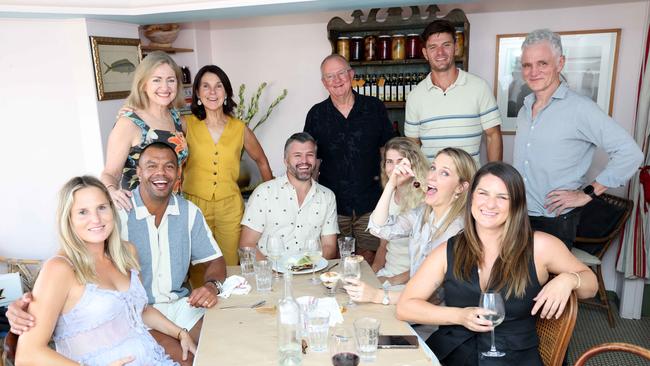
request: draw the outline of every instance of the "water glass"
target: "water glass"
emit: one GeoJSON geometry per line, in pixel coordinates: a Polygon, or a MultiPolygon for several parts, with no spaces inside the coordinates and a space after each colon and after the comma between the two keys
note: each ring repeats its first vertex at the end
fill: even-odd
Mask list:
{"type": "Polygon", "coordinates": [[[342,237],[337,239],[339,250],[341,261],[343,261],[345,257],[350,256],[355,250],[355,238],[351,237],[342,237]]]}
{"type": "Polygon", "coordinates": [[[329,319],[330,315],[328,311],[319,310],[308,313],[308,318],[307,325],[309,340],[310,341],[309,345],[312,351],[319,352],[323,352],[327,350],[328,343],[329,323],[329,319]]]}
{"type": "Polygon", "coordinates": [[[254,270],[256,282],[256,288],[258,292],[267,292],[271,291],[272,287],[272,270],[271,263],[266,260],[262,260],[254,262],[254,270]]]}
{"type": "Polygon", "coordinates": [[[308,314],[316,310],[318,302],[318,298],[311,296],[303,296],[296,299],[296,301],[300,308],[300,331],[305,339],[308,335],[308,314]]]}
{"type": "Polygon", "coordinates": [[[377,319],[369,317],[358,318],[354,323],[354,326],[358,352],[359,350],[359,355],[364,362],[373,362],[376,358],[380,325],[380,321],[377,319]]]}
{"type": "Polygon", "coordinates": [[[256,248],[252,247],[243,247],[238,249],[238,252],[240,261],[241,275],[243,276],[254,275],[254,264],[256,256],[256,248]]]}

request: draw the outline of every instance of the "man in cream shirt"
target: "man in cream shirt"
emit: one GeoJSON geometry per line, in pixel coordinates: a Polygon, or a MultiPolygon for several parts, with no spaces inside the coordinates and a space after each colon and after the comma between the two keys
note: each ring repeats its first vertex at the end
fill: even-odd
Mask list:
{"type": "Polygon", "coordinates": [[[284,159],[287,170],[285,175],[263,183],[254,190],[249,199],[242,221],[242,229],[239,247],[258,247],[257,257],[261,258],[267,254],[266,245],[269,237],[278,237],[283,244],[285,252],[297,252],[307,239],[321,239],[323,251],[323,257],[329,259],[334,258],[336,254],[336,237],[339,232],[338,227],[335,195],[332,191],[313,180],[312,175],[316,162],[316,143],[313,137],[305,132],[292,134],[285,144],[284,159]]]}

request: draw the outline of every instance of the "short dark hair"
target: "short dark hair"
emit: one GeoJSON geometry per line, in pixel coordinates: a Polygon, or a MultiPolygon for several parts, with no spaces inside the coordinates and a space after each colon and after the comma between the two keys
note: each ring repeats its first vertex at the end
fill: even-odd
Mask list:
{"type": "MultiPolygon", "coordinates": [[[[174,148],[174,147],[167,143],[161,141],[157,141],[150,144],[144,147],[140,153],[140,157],[142,157],[146,151],[150,148],[163,149],[169,149],[173,154],[175,159],[174,160],[176,165],[178,166],[178,157],[174,148]]],[[[141,159],[138,159],[138,166],[140,163],[141,159]]]]}
{"type": "Polygon", "coordinates": [[[422,47],[425,47],[427,41],[430,36],[434,34],[446,33],[451,35],[454,43],[456,42],[455,35],[455,29],[454,25],[450,21],[443,19],[438,19],[430,23],[424,30],[421,35],[422,47]]]}
{"type": "Polygon", "coordinates": [[[225,72],[219,67],[215,65],[205,65],[197,73],[195,77],[192,89],[192,93],[191,112],[200,120],[204,120],[206,116],[205,106],[198,104],[198,92],[202,77],[207,73],[211,73],[216,75],[222,83],[226,93],[225,104],[223,107],[224,114],[233,116],[233,111],[237,105],[233,98],[233,91],[231,82],[225,72]]]}
{"type": "Polygon", "coordinates": [[[299,143],[312,142],[317,148],[317,144],[316,141],[309,133],[305,132],[297,132],[299,133],[295,133],[288,138],[285,144],[284,149],[284,153],[285,157],[286,157],[289,146],[294,142],[301,142],[299,143]]]}

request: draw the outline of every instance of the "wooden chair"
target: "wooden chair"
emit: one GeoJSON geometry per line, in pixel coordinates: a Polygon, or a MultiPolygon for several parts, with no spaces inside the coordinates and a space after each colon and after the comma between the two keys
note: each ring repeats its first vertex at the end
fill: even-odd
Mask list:
{"type": "Polygon", "coordinates": [[[605,343],[593,347],[584,352],[579,358],[573,366],[584,366],[589,359],[599,354],[607,352],[625,352],[634,354],[638,356],[647,360],[650,360],[650,350],[639,346],[627,343],[605,343]]]}
{"type": "Polygon", "coordinates": [[[589,300],[581,300],[583,303],[605,309],[607,313],[610,327],[615,327],[615,319],[607,295],[602,274],[602,259],[611,244],[620,234],[632,211],[633,202],[627,199],[603,193],[597,200],[593,200],[584,207],[578,227],[578,231],[572,252],[576,257],[595,272],[598,282],[598,295],[599,301],[589,300]]]}
{"type": "Polygon", "coordinates": [[[576,322],[578,306],[577,297],[573,291],[562,314],[559,319],[543,319],[538,317],[536,323],[536,328],[539,340],[538,350],[545,366],[558,366],[562,365],[576,322]]]}

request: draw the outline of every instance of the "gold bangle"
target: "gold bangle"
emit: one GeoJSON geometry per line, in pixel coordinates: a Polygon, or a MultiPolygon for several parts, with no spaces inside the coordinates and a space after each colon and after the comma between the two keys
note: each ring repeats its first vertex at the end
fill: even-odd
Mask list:
{"type": "Polygon", "coordinates": [[[183,331],[187,332],[189,331],[185,328],[181,328],[178,333],[176,338],[179,340],[180,340],[180,336],[183,331]]]}
{"type": "Polygon", "coordinates": [[[581,278],[577,272],[569,272],[572,274],[576,276],[578,282],[577,286],[573,289],[575,290],[579,289],[581,285],[581,278]]]}

